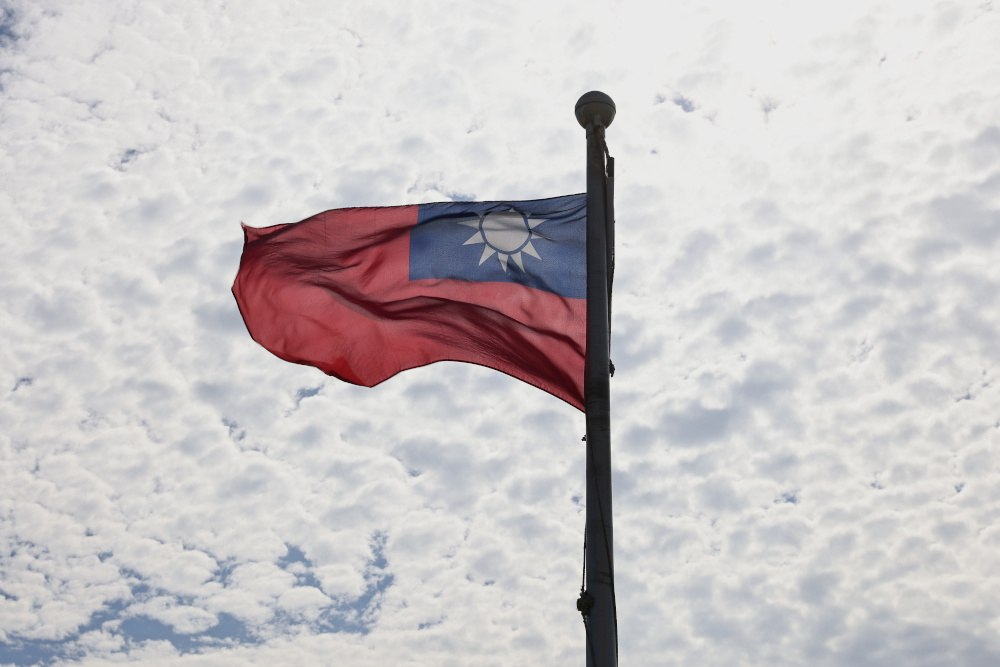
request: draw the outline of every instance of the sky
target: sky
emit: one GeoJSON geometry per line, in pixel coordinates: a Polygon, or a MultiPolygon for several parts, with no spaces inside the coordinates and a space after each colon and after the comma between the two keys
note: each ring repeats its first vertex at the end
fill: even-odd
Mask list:
{"type": "Polygon", "coordinates": [[[612,452],[620,662],[624,665],[1000,665],[1000,47],[1000,4],[925,0],[673,2],[254,1],[0,0],[0,664],[580,665],[585,659],[584,629],[575,605],[581,577],[585,482],[582,412],[533,387],[486,368],[447,362],[406,372],[370,390],[276,358],[250,339],[230,291],[242,249],[241,221],[255,227],[294,222],[329,208],[458,200],[524,200],[585,190],[585,137],[574,116],[575,101],[587,90],[604,90],[618,106],[606,139],[616,160],[617,259],[612,338],[612,452]]]}

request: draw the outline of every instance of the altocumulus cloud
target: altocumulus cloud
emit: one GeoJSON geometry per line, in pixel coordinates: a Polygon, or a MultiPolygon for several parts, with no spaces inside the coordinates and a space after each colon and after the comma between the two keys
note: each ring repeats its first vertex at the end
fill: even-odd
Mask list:
{"type": "Polygon", "coordinates": [[[296,221],[326,208],[468,199],[529,199],[582,191],[584,138],[571,112],[581,92],[602,88],[617,100],[619,115],[607,136],[618,165],[618,239],[613,331],[616,559],[622,664],[929,665],[1000,663],[996,514],[1000,485],[1000,268],[995,260],[1000,229],[1000,73],[994,44],[1000,16],[989,4],[890,0],[795,6],[764,0],[707,7],[683,0],[650,16],[648,3],[339,3],[146,4],[127,0],[66,3],[13,1],[0,5],[0,340],[0,664],[100,664],[113,662],[338,664],[580,664],[585,644],[576,609],[583,527],[583,419],[558,400],[485,369],[438,363],[366,391],[273,358],[248,339],[229,291],[241,250],[239,221],[258,226],[296,221]]]}

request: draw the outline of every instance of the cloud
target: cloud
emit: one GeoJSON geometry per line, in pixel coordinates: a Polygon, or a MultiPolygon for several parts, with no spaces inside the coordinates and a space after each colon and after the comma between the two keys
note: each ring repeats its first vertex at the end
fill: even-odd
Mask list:
{"type": "Polygon", "coordinates": [[[328,208],[460,199],[520,199],[583,191],[583,134],[571,112],[580,93],[603,88],[619,106],[607,143],[617,162],[617,252],[612,359],[615,549],[621,658],[630,664],[991,664],[998,661],[994,557],[997,546],[998,290],[1000,103],[994,64],[997,11],[959,3],[878,1],[790,7],[765,0],[730,6],[670,5],[651,20],[648,4],[427,3],[418,9],[380,1],[287,9],[275,4],[157,6],[120,0],[53,5],[15,1],[0,8],[0,459],[0,664],[313,663],[335,657],[345,664],[576,664],[585,646],[573,600],[579,590],[585,498],[584,417],[551,396],[486,369],[448,362],[410,371],[373,389],[356,388],[269,355],[249,338],[229,292],[242,252],[240,227],[291,223],[328,208]]]}
{"type": "Polygon", "coordinates": [[[675,413],[668,413],[664,416],[663,425],[665,434],[669,442],[684,446],[704,445],[721,439],[726,433],[733,415],[733,411],[729,409],[709,409],[696,404],[675,413]]]}

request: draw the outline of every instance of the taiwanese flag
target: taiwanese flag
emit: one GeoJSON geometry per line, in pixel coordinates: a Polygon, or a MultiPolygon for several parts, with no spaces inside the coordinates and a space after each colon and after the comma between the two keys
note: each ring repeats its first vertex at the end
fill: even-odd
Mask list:
{"type": "Polygon", "coordinates": [[[468,362],[498,370],[545,390],[582,410],[586,332],[586,195],[580,194],[533,201],[452,202],[393,207],[333,209],[296,223],[257,229],[244,226],[245,244],[233,291],[250,335],[270,352],[287,361],[314,366],[328,374],[357,385],[373,386],[404,370],[446,360],[468,362]]]}

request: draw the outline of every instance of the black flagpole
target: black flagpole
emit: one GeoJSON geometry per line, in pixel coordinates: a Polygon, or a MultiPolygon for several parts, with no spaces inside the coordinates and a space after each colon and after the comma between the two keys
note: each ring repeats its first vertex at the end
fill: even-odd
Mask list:
{"type": "Polygon", "coordinates": [[[610,338],[609,303],[611,258],[608,229],[613,220],[607,220],[606,213],[613,210],[605,163],[605,129],[613,120],[616,109],[613,100],[603,92],[592,91],[582,96],[576,104],[576,117],[587,133],[587,337],[585,380],[587,463],[585,589],[578,602],[578,609],[583,613],[586,630],[588,667],[617,667],[617,626],[614,585],[610,435],[610,338]]]}

